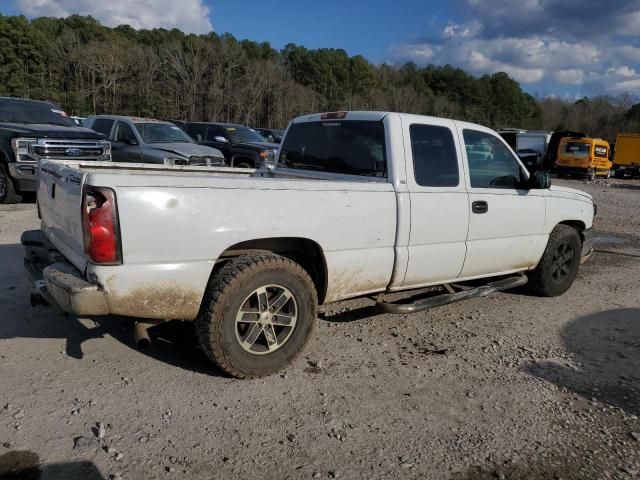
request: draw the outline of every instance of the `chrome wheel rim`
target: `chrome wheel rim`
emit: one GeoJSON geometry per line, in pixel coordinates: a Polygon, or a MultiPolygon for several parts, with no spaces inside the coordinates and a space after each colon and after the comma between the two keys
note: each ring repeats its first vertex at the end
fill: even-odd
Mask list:
{"type": "Polygon", "coordinates": [[[569,243],[561,243],[556,250],[552,259],[551,275],[554,281],[561,282],[567,278],[571,272],[574,261],[574,249],[569,243]]]}
{"type": "Polygon", "coordinates": [[[235,321],[235,329],[236,337],[243,350],[254,355],[263,355],[270,354],[282,348],[289,340],[297,324],[298,306],[293,293],[288,289],[280,285],[269,285],[256,288],[243,302],[237,313],[235,321]]]}

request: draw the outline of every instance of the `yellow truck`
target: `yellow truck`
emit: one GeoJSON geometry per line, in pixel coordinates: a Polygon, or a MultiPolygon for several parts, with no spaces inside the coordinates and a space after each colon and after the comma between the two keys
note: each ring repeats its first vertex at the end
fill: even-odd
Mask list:
{"type": "Polygon", "coordinates": [[[615,178],[622,178],[626,176],[636,177],[640,177],[640,133],[621,133],[617,136],[615,153],[613,166],[615,178]]]}
{"type": "Polygon", "coordinates": [[[558,154],[556,164],[556,172],[561,176],[573,175],[587,178],[592,181],[596,176],[601,176],[606,178],[610,177],[613,164],[610,159],[610,146],[608,142],[604,140],[596,138],[587,138],[567,137],[562,139],[558,148],[558,154]]]}

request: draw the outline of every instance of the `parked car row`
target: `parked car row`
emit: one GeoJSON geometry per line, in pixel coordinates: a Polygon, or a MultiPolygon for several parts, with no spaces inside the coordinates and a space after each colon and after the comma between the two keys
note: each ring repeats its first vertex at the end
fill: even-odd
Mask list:
{"type": "Polygon", "coordinates": [[[272,129],[255,129],[235,124],[170,121],[115,115],[96,115],[86,118],[68,115],[58,106],[50,102],[4,97],[0,97],[0,203],[18,203],[24,194],[35,192],[38,164],[44,160],[93,160],[178,165],[248,168],[275,168],[277,153],[284,131],[272,129]]]}

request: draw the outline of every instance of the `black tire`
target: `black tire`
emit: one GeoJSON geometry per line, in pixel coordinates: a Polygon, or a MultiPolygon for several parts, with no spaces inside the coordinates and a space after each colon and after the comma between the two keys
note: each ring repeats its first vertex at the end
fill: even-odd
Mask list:
{"type": "Polygon", "coordinates": [[[18,194],[16,192],[15,186],[12,178],[9,176],[8,171],[5,165],[0,164],[0,204],[14,204],[22,202],[22,197],[18,194]]]}
{"type": "Polygon", "coordinates": [[[540,261],[535,270],[529,273],[528,289],[539,296],[552,297],[559,296],[568,291],[575,279],[580,265],[582,244],[579,234],[576,229],[566,225],[557,225],[550,235],[547,246],[540,261]]]}
{"type": "Polygon", "coordinates": [[[234,163],[234,168],[254,168],[253,164],[251,161],[244,159],[240,158],[242,159],[235,160],[234,163]]]}
{"type": "MultiPolygon", "coordinates": [[[[210,283],[200,312],[195,322],[196,331],[200,345],[208,357],[227,373],[237,378],[255,378],[272,374],[289,365],[301,352],[310,338],[317,316],[317,293],[311,278],[301,266],[289,259],[275,254],[244,255],[230,260],[215,273],[210,283]],[[293,327],[281,326],[271,326],[276,338],[281,337],[283,342],[272,352],[249,352],[241,339],[243,323],[239,320],[241,309],[247,311],[246,307],[259,288],[282,288],[292,295],[293,303],[287,303],[288,308],[295,308],[296,321],[293,327]]],[[[254,322],[247,327],[245,340],[250,336],[249,329],[255,327],[261,328],[252,347],[270,349],[265,327],[261,326],[261,320],[250,320],[254,322]]],[[[268,312],[275,310],[275,305],[268,303],[276,297],[275,292],[266,304],[268,312]]],[[[263,311],[262,305],[258,305],[258,310],[263,311]]]]}
{"type": "Polygon", "coordinates": [[[614,173],[614,178],[621,179],[625,177],[624,172],[623,172],[619,170],[615,170],[614,173]]]}

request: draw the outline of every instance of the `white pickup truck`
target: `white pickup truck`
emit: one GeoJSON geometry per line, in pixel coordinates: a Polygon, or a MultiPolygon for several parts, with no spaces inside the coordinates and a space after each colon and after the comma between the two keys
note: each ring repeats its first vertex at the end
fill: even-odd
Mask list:
{"type": "Polygon", "coordinates": [[[525,284],[542,296],[560,295],[571,287],[580,264],[592,251],[592,224],[596,209],[589,194],[567,188],[551,187],[548,173],[529,174],[510,147],[493,131],[478,125],[431,117],[379,112],[336,112],[303,116],[290,123],[279,151],[279,167],[272,171],[67,161],[42,162],[38,195],[41,230],[24,232],[25,264],[41,299],[77,316],[121,315],[139,318],[135,331],[138,341],[148,341],[147,327],[168,319],[194,320],[201,347],[227,373],[242,378],[268,375],[289,364],[307,343],[317,316],[317,305],[362,296],[375,296],[381,310],[393,313],[406,313],[525,284]],[[396,303],[386,301],[385,294],[433,286],[419,300],[396,303]]]}

